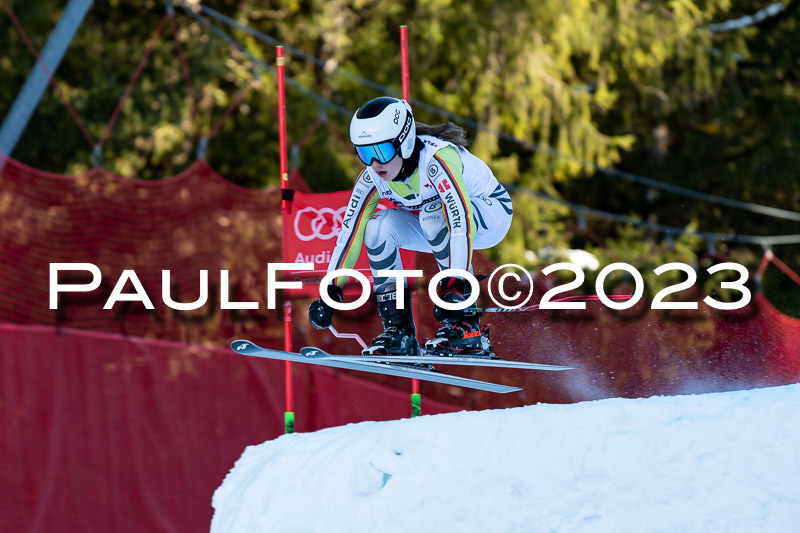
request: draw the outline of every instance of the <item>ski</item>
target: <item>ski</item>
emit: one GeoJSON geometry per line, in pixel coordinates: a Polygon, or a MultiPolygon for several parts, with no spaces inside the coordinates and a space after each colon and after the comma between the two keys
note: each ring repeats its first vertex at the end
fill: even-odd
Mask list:
{"type": "Polygon", "coordinates": [[[497,393],[508,393],[523,390],[519,387],[515,387],[454,376],[433,371],[403,366],[396,366],[388,363],[363,361],[349,361],[342,357],[334,357],[320,350],[318,354],[307,355],[263,348],[248,340],[234,340],[231,344],[231,349],[237,353],[257,357],[326,366],[408,378],[414,378],[424,381],[434,382],[497,393]]]}
{"type": "Polygon", "coordinates": [[[457,365],[525,369],[534,370],[558,371],[578,369],[580,367],[512,361],[497,358],[483,357],[472,357],[456,355],[452,356],[390,356],[340,355],[329,354],[316,347],[306,347],[299,350],[302,355],[310,357],[325,357],[333,359],[357,362],[398,363],[427,364],[457,365]]]}

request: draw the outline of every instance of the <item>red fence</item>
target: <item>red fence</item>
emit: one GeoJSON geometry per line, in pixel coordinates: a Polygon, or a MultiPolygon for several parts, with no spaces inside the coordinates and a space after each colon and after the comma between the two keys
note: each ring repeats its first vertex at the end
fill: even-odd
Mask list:
{"type": "MultiPolygon", "coordinates": [[[[277,342],[282,336],[280,312],[265,309],[266,264],[280,257],[280,215],[276,190],[256,191],[234,186],[215,173],[205,162],[199,160],[179,176],[152,182],[123,178],[99,168],[74,177],[40,172],[9,159],[0,178],[0,322],[24,324],[45,324],[193,342],[213,341],[221,344],[237,334],[265,342],[277,342]],[[57,311],[49,309],[48,280],[50,262],[88,262],[96,264],[104,275],[100,288],[92,293],[63,293],[57,311]],[[133,269],[156,308],[148,312],[141,303],[124,302],[107,311],[102,308],[123,271],[133,269]],[[192,302],[199,296],[199,270],[209,270],[209,303],[195,312],[176,312],[161,302],[162,273],[164,269],[171,271],[171,295],[178,302],[192,302]],[[220,310],[220,271],[229,270],[230,300],[261,302],[259,311],[220,310]]],[[[88,283],[88,274],[61,275],[61,283],[88,283]]]]}
{"type": "MultiPolygon", "coordinates": [[[[136,531],[207,531],[212,515],[211,496],[245,448],[278,437],[283,431],[283,363],[239,356],[227,349],[72,330],[55,331],[52,327],[0,325],[0,467],[3,489],[0,531],[136,531]]],[[[295,371],[296,385],[297,430],[308,431],[365,420],[389,420],[408,416],[408,394],[365,381],[332,369],[297,364],[295,371]]],[[[428,399],[424,407],[428,413],[452,411],[450,407],[428,399]]]]}

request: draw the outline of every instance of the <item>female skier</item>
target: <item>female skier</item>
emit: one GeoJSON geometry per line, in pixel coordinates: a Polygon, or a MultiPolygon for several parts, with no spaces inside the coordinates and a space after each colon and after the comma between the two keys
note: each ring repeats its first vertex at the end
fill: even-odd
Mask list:
{"type": "MultiPolygon", "coordinates": [[[[472,250],[492,248],[504,238],[511,224],[512,210],[510,197],[485,163],[468,151],[464,130],[452,123],[430,126],[415,122],[410,105],[404,100],[381,96],[368,102],[355,113],[350,123],[350,139],[360,159],[367,167],[358,175],[327,270],[352,268],[365,244],[374,281],[374,291],[384,330],[363,353],[367,355],[418,355],[420,351],[411,310],[407,281],[399,288],[394,278],[378,277],[378,271],[403,269],[399,249],[433,253],[440,270],[451,268],[471,271],[472,250]],[[381,197],[390,200],[398,209],[375,210],[381,197]],[[396,308],[398,290],[405,290],[404,309],[396,308]]],[[[434,317],[443,324],[434,338],[427,341],[424,348],[427,355],[492,354],[488,341],[480,332],[477,309],[474,305],[456,312],[435,306],[434,317]]],[[[440,298],[447,303],[463,303],[470,295],[470,284],[460,277],[443,278],[438,287],[440,298]]],[[[331,326],[334,310],[320,299],[311,304],[309,311],[310,323],[319,330],[331,326]]],[[[331,299],[341,303],[344,277],[326,288],[331,299]]]]}

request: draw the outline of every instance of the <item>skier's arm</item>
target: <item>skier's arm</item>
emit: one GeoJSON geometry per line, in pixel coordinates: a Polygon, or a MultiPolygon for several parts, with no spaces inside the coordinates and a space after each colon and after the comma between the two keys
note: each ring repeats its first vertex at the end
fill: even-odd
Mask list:
{"type": "MultiPolygon", "coordinates": [[[[379,196],[366,168],[359,177],[348,201],[342,223],[342,227],[340,232],[328,266],[327,272],[339,269],[348,269],[354,266],[360,254],[367,222],[374,212],[379,200],[379,196]]],[[[316,329],[324,329],[331,326],[334,310],[320,298],[312,303],[309,308],[309,316],[310,322],[316,329]]],[[[343,286],[348,278],[340,277],[336,282],[322,289],[335,301],[343,302],[343,286]]]]}
{"type": "Polygon", "coordinates": [[[443,205],[443,209],[448,229],[450,233],[449,254],[450,268],[454,268],[469,271],[471,263],[472,249],[472,243],[476,230],[473,220],[472,206],[463,177],[463,163],[460,156],[454,147],[448,146],[436,152],[425,170],[426,174],[438,192],[443,205]]]}
{"type": "MultiPolygon", "coordinates": [[[[366,168],[358,178],[348,202],[342,222],[342,226],[326,272],[338,269],[348,269],[353,268],[361,252],[364,234],[367,222],[374,212],[380,199],[374,184],[366,168]]],[[[340,277],[336,283],[340,288],[344,285],[347,277],[340,277]]]]}

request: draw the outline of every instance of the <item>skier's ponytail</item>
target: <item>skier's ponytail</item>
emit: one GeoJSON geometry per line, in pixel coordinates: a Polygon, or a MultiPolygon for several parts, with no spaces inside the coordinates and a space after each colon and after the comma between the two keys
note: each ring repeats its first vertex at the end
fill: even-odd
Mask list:
{"type": "Polygon", "coordinates": [[[439,125],[433,126],[418,122],[416,122],[416,135],[427,135],[441,138],[449,142],[462,148],[469,146],[470,142],[466,137],[466,131],[461,127],[451,122],[447,122],[439,125]]]}

